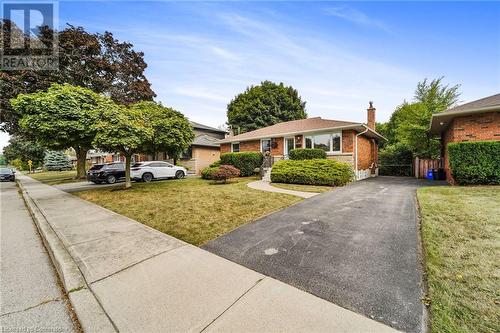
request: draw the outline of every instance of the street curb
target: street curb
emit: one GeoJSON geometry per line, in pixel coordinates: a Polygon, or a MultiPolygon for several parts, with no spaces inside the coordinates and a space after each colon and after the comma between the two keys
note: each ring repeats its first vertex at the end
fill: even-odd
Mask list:
{"type": "Polygon", "coordinates": [[[17,180],[22,196],[40,234],[46,249],[50,256],[76,315],[84,332],[117,332],[113,324],[93,293],[89,288],[80,270],[74,260],[65,247],[63,243],[27,191],[20,180],[17,180]]]}

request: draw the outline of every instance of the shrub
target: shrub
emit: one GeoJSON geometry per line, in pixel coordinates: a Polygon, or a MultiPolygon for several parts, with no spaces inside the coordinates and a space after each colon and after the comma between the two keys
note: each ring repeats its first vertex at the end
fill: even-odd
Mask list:
{"type": "Polygon", "coordinates": [[[354,173],[351,166],[348,164],[326,159],[315,159],[311,160],[284,160],[276,162],[271,171],[271,181],[278,183],[288,183],[297,184],[318,185],[342,186],[350,182],[354,179],[354,173]]]}
{"type": "Polygon", "coordinates": [[[474,184],[500,184],[500,141],[479,141],[475,142],[465,142],[449,143],[447,147],[449,156],[449,163],[452,175],[456,182],[461,185],[474,184]]]}
{"type": "Polygon", "coordinates": [[[201,177],[202,179],[206,179],[210,180],[214,178],[212,176],[217,170],[218,172],[219,167],[210,167],[212,166],[205,168],[201,171],[201,177]]]}
{"type": "Polygon", "coordinates": [[[301,160],[322,159],[326,159],[326,153],[324,150],[320,149],[300,148],[302,149],[295,149],[291,150],[289,154],[289,158],[292,160],[301,160]]]}
{"type": "Polygon", "coordinates": [[[212,179],[215,181],[226,183],[228,179],[239,177],[240,173],[240,170],[231,165],[221,165],[216,171],[212,173],[212,179]]]}
{"type": "Polygon", "coordinates": [[[209,165],[209,167],[219,167],[221,164],[221,160],[217,160],[219,161],[216,161],[209,165]]]}
{"type": "Polygon", "coordinates": [[[262,165],[263,159],[262,153],[258,152],[239,152],[237,153],[226,153],[221,156],[221,164],[226,165],[231,165],[235,167],[240,170],[240,176],[250,176],[254,174],[254,170],[262,165]]]}

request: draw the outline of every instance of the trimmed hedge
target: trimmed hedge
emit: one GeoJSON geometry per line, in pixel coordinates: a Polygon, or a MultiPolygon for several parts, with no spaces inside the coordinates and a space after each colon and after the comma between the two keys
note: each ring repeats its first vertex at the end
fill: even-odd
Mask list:
{"type": "Polygon", "coordinates": [[[271,181],[277,183],[305,184],[310,185],[319,185],[342,186],[354,180],[354,172],[349,164],[326,159],[314,159],[312,160],[285,160],[279,161],[273,165],[271,172],[271,181]]]}
{"type": "Polygon", "coordinates": [[[321,159],[326,159],[327,157],[326,153],[324,150],[320,149],[302,148],[298,148],[300,149],[294,149],[289,152],[289,158],[292,160],[302,160],[321,159]]]}
{"type": "Polygon", "coordinates": [[[452,175],[456,182],[461,185],[478,184],[500,184],[500,141],[479,141],[475,142],[463,142],[449,143],[447,146],[449,159],[449,163],[452,175]]]}
{"type": "Polygon", "coordinates": [[[226,183],[229,179],[238,177],[240,174],[240,170],[231,165],[221,165],[216,171],[211,174],[212,179],[215,181],[226,183]]]}
{"type": "Polygon", "coordinates": [[[240,170],[240,176],[250,176],[254,174],[254,170],[261,167],[263,160],[263,154],[259,152],[240,152],[236,153],[228,153],[221,155],[221,164],[226,165],[232,165],[240,170]]]}

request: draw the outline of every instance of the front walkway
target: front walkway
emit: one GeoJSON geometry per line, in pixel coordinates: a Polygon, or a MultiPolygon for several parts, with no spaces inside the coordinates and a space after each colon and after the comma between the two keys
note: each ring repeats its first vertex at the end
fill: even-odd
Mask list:
{"type": "Polygon", "coordinates": [[[284,189],[272,186],[268,181],[260,180],[252,182],[251,182],[247,184],[248,187],[259,190],[270,192],[280,193],[292,195],[304,198],[309,198],[319,194],[320,193],[307,192],[291,190],[284,189]]]}
{"type": "MultiPolygon", "coordinates": [[[[396,332],[391,328],[288,285],[193,246],[120,215],[24,176],[19,176],[20,180],[28,196],[57,235],[61,243],[78,267],[73,273],[83,272],[84,284],[70,290],[70,299],[78,299],[71,295],[90,291],[96,298],[112,324],[105,327],[109,331],[131,332],[212,331],[228,331],[347,332],[396,332]]],[[[92,317],[80,318],[83,328],[92,327],[92,317]]],[[[98,315],[100,310],[93,307],[93,311],[98,315]]],[[[96,304],[87,297],[88,304],[96,304]]]]}

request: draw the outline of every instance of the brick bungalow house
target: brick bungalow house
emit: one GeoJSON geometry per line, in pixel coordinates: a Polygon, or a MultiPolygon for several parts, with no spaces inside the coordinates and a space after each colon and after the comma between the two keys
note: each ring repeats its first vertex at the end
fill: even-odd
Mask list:
{"type": "Polygon", "coordinates": [[[348,163],[352,165],[358,180],[378,175],[378,142],[385,139],[375,131],[375,109],[370,101],[370,106],[367,110],[367,124],[344,121],[324,119],[318,117],[284,122],[238,135],[228,137],[220,142],[220,154],[231,152],[242,152],[259,151],[264,153],[269,151],[274,161],[288,158],[289,151],[296,148],[317,148],[325,150],[327,154],[327,158],[348,163]]]}
{"type": "Polygon", "coordinates": [[[441,136],[441,155],[447,179],[450,183],[454,182],[450,171],[447,148],[447,144],[451,142],[500,140],[500,93],[492,96],[487,97],[455,107],[444,112],[433,115],[431,121],[430,130],[431,134],[441,136]]]}

